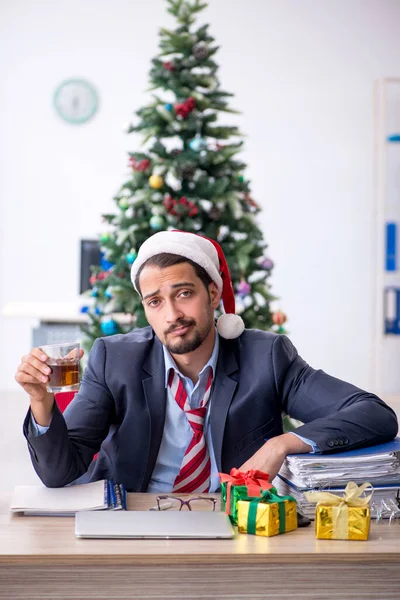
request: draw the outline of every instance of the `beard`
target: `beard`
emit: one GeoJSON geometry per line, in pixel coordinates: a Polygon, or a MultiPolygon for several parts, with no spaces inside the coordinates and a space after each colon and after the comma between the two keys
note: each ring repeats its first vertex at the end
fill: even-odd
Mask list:
{"type": "Polygon", "coordinates": [[[165,334],[165,345],[168,351],[172,354],[181,355],[189,353],[194,351],[201,346],[201,345],[207,337],[214,323],[213,315],[211,313],[206,322],[201,327],[197,325],[196,321],[192,320],[181,320],[176,323],[173,328],[169,329],[165,334]],[[185,334],[184,339],[168,340],[167,334],[183,326],[191,326],[194,328],[185,334]]]}

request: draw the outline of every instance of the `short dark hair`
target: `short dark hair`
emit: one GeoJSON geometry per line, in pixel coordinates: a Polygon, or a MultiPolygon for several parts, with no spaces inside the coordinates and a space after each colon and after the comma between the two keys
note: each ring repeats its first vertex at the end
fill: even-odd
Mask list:
{"type": "Polygon", "coordinates": [[[212,279],[205,269],[193,261],[185,257],[170,253],[160,253],[148,259],[139,269],[136,275],[135,282],[135,287],[142,296],[139,283],[139,278],[142,271],[146,266],[156,266],[161,269],[166,268],[183,263],[188,263],[193,267],[197,275],[204,285],[207,291],[209,284],[213,281],[212,279]]]}

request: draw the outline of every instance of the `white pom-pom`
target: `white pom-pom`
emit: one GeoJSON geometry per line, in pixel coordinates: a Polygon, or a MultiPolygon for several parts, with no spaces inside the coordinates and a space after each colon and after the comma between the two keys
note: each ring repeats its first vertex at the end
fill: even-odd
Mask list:
{"type": "Polygon", "coordinates": [[[217,330],[220,335],[226,339],[234,339],[240,336],[243,332],[245,328],[244,323],[242,319],[239,315],[231,314],[223,314],[218,318],[217,325],[217,330]]]}

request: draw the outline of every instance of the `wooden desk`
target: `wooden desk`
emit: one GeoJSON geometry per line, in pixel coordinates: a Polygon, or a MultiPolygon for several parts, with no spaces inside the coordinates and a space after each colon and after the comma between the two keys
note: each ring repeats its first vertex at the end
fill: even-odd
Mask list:
{"type": "MultiPolygon", "coordinates": [[[[170,599],[178,600],[263,598],[313,600],[400,599],[400,524],[373,524],[369,542],[315,540],[313,526],[271,538],[241,535],[234,540],[159,540],[80,540],[74,537],[74,518],[11,516],[8,511],[10,495],[2,494],[0,498],[0,598],[28,600],[61,599],[170,599]]],[[[129,508],[145,509],[154,504],[154,495],[138,494],[129,497],[129,508]]]]}

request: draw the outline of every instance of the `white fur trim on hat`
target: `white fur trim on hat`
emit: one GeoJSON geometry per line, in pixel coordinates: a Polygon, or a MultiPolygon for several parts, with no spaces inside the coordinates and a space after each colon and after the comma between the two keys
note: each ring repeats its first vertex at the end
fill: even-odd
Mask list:
{"type": "Polygon", "coordinates": [[[217,251],[211,242],[204,238],[187,232],[171,231],[163,231],[155,234],[148,238],[141,246],[136,259],[132,265],[131,272],[131,280],[137,292],[139,292],[135,285],[136,276],[140,268],[146,261],[152,257],[162,253],[170,253],[187,258],[204,268],[207,273],[216,284],[220,292],[222,292],[223,283],[219,271],[219,260],[217,251]]]}
{"type": "Polygon", "coordinates": [[[220,316],[217,321],[217,328],[218,332],[223,338],[228,339],[234,339],[240,336],[243,332],[245,328],[244,322],[240,316],[235,314],[229,313],[230,314],[225,313],[220,316]]]}

